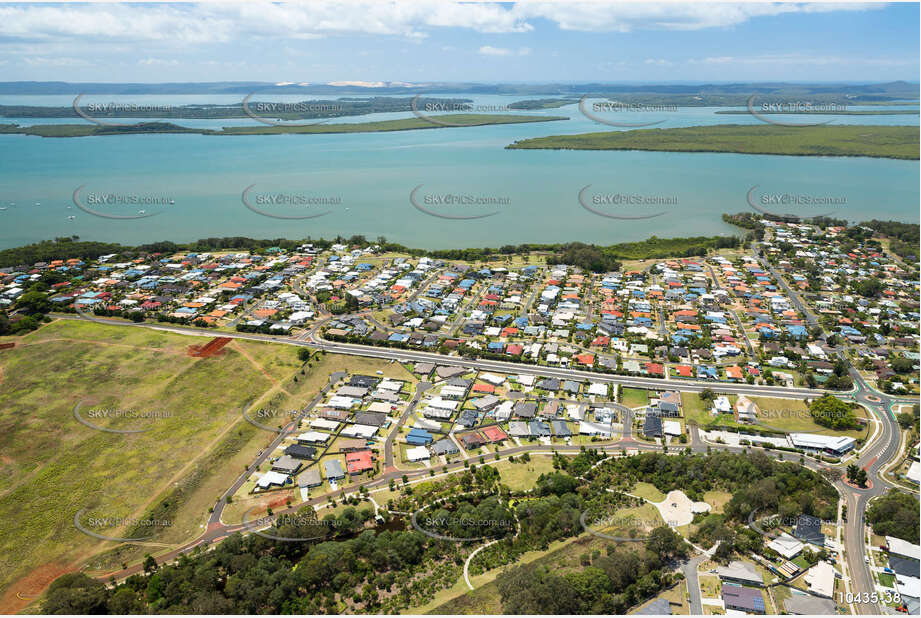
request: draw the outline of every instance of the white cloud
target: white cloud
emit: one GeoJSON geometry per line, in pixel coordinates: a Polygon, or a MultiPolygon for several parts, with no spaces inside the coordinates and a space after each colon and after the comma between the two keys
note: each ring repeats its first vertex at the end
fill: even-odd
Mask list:
{"type": "Polygon", "coordinates": [[[515,55],[520,56],[527,56],[531,54],[531,49],[527,47],[521,47],[516,50],[508,48],[502,48],[490,46],[481,46],[478,50],[478,54],[489,56],[511,56],[515,55]]]}
{"type": "Polygon", "coordinates": [[[43,40],[78,39],[85,44],[132,41],[161,41],[176,44],[193,44],[241,40],[245,38],[284,39],[307,39],[347,34],[389,35],[418,40],[429,36],[431,30],[441,28],[461,28],[483,33],[525,33],[534,30],[533,19],[547,19],[565,30],[608,32],[628,32],[634,30],[694,30],[736,25],[758,17],[792,13],[867,10],[881,5],[816,3],[675,3],[521,2],[510,7],[498,4],[447,2],[439,0],[400,0],[390,3],[372,2],[368,0],[347,0],[334,3],[281,4],[261,1],[223,4],[99,4],[57,5],[41,4],[0,6],[0,35],[9,39],[43,40]]]}
{"type": "Polygon", "coordinates": [[[494,56],[508,56],[513,53],[511,49],[505,48],[499,48],[491,46],[481,46],[478,51],[481,55],[494,56]]]}
{"type": "Polygon", "coordinates": [[[877,3],[807,3],[803,4],[783,3],[677,3],[635,2],[601,3],[597,2],[559,3],[520,2],[511,11],[523,19],[545,18],[556,23],[564,30],[607,32],[629,32],[635,30],[696,30],[737,25],[758,17],[772,16],[788,13],[809,13],[862,10],[882,7],[877,3]]]}

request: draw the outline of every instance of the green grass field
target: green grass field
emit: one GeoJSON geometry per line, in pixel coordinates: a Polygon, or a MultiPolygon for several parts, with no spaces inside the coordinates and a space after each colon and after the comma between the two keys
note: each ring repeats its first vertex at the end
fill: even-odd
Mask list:
{"type": "Polygon", "coordinates": [[[8,480],[0,491],[0,587],[4,609],[22,609],[14,593],[35,594],[46,584],[41,573],[87,567],[94,574],[107,572],[148,552],[156,555],[199,535],[215,500],[274,435],[242,421],[242,407],[248,400],[261,407],[301,407],[326,383],[330,372],[342,369],[412,379],[399,364],[325,354],[301,375],[297,347],[235,340],[213,359],[188,357],[188,345],[205,343],[211,338],[186,336],[158,331],[59,319],[21,338],[2,338],[17,345],[0,353],[2,384],[0,391],[0,469],[8,480]],[[78,532],[73,518],[80,509],[87,509],[80,521],[87,529],[104,535],[136,538],[153,534],[145,544],[101,541],[78,532]],[[89,518],[157,518],[161,524],[144,529],[135,525],[93,525],[89,518]],[[80,402],[81,417],[107,429],[145,429],[139,433],[120,434],[96,430],[79,423],[72,410],[80,402]],[[152,418],[132,418],[153,413],[160,415],[152,418]]]}
{"type": "Polygon", "coordinates": [[[649,402],[648,392],[644,389],[639,389],[627,387],[621,388],[620,403],[630,408],[634,408],[647,405],[649,402]]]}
{"type": "MultiPolygon", "coordinates": [[[[0,445],[4,477],[9,479],[0,496],[0,591],[38,566],[51,562],[70,564],[115,544],[97,540],[75,530],[74,514],[86,508],[86,517],[139,518],[146,514],[150,501],[202,453],[218,442],[224,431],[239,420],[241,403],[269,389],[272,383],[241,354],[228,346],[222,356],[206,359],[187,357],[186,346],[208,340],[145,330],[59,320],[23,338],[15,348],[2,352],[3,388],[0,392],[0,445]],[[115,429],[144,429],[143,433],[119,434],[95,430],[76,421],[72,410],[80,403],[82,416],[99,426],[115,429]],[[90,418],[101,409],[135,415],[162,414],[156,418],[90,418]]],[[[100,534],[133,537],[154,534],[153,541],[172,543],[198,535],[200,519],[180,522],[171,509],[163,520],[171,523],[131,534],[133,526],[89,528],[100,534]]]]}
{"type": "Polygon", "coordinates": [[[497,464],[493,464],[499,471],[502,484],[506,485],[513,490],[524,490],[532,488],[541,474],[553,472],[552,457],[545,455],[532,455],[528,463],[508,463],[507,460],[497,464]]]}
{"type": "Polygon", "coordinates": [[[733,153],[811,156],[861,156],[917,160],[919,156],[918,126],[887,126],[837,125],[806,127],[792,127],[768,125],[731,125],[720,125],[604,132],[542,137],[522,140],[508,145],[507,149],[633,150],[691,152],[729,152],[733,153]]]}
{"type": "Polygon", "coordinates": [[[637,482],[630,493],[655,503],[662,502],[667,496],[659,490],[652,484],[643,482],[637,482]]]}

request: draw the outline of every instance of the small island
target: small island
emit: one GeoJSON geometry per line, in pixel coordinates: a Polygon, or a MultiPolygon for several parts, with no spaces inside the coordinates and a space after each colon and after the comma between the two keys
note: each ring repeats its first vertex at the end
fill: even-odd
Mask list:
{"type": "MultiPolygon", "coordinates": [[[[840,110],[821,111],[817,110],[788,111],[782,110],[756,110],[758,115],[814,115],[818,116],[833,115],[919,115],[919,110],[890,110],[886,109],[868,110],[849,110],[844,109],[840,110]]],[[[734,110],[721,110],[714,112],[716,114],[741,115],[751,115],[750,111],[746,109],[740,110],[736,109],[734,110]]]]}
{"type": "Polygon", "coordinates": [[[571,104],[575,104],[580,101],[576,98],[548,98],[544,99],[537,99],[517,101],[508,105],[509,109],[530,110],[534,110],[558,108],[571,104]]]}
{"type": "Polygon", "coordinates": [[[0,134],[19,134],[43,137],[77,137],[148,134],[180,134],[225,135],[326,134],[382,132],[442,128],[461,128],[502,124],[510,124],[567,120],[567,117],[493,114],[446,114],[433,116],[433,120],[418,117],[392,120],[359,123],[317,124],[285,126],[270,125],[258,126],[224,127],[220,130],[187,127],[165,122],[151,122],[117,126],[103,126],[91,124],[58,124],[23,126],[16,124],[0,124],[0,134]]]}
{"type": "Polygon", "coordinates": [[[507,146],[508,149],[627,150],[690,152],[705,152],[805,156],[857,156],[914,160],[919,160],[919,135],[917,126],[830,125],[807,127],[766,125],[722,125],[604,132],[541,137],[517,141],[507,146]]]}

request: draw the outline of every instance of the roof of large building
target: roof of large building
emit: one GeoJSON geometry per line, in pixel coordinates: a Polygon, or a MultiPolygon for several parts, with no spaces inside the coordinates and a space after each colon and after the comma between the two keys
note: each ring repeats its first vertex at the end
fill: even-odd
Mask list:
{"type": "Polygon", "coordinates": [[[857,442],[854,438],[846,436],[829,436],[817,434],[803,433],[790,433],[789,437],[794,447],[818,449],[827,449],[835,451],[840,451],[851,446],[857,442]]]}

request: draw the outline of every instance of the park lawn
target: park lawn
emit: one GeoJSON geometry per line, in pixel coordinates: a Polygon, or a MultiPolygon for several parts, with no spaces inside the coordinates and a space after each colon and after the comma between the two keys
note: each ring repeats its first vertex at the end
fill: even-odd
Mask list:
{"type": "Polygon", "coordinates": [[[634,408],[648,405],[649,401],[648,392],[644,389],[640,389],[628,387],[624,387],[621,391],[621,398],[620,403],[630,408],[634,408]]]}
{"type": "Polygon", "coordinates": [[[494,465],[498,470],[500,475],[500,482],[514,491],[519,491],[533,488],[539,476],[544,473],[550,473],[554,472],[552,455],[532,455],[529,462],[522,463],[516,459],[516,463],[510,463],[506,460],[494,465]]]}
{"type": "Polygon", "coordinates": [[[889,588],[893,588],[894,586],[895,578],[893,574],[887,573],[878,573],[879,583],[883,586],[889,588]]]}
{"type": "MultiPolygon", "coordinates": [[[[201,344],[209,339],[143,329],[59,319],[20,339],[20,344],[1,355],[5,386],[0,394],[0,446],[4,454],[2,470],[10,481],[0,494],[0,593],[17,579],[46,563],[84,564],[89,557],[115,545],[80,534],[73,525],[74,514],[86,508],[85,517],[141,518],[158,505],[157,515],[171,524],[132,534],[123,527],[95,531],[115,536],[155,536],[151,541],[172,544],[199,535],[203,512],[183,518],[181,507],[213,471],[228,485],[240,468],[225,468],[226,460],[256,435],[244,430],[240,436],[232,427],[239,419],[239,409],[244,399],[257,397],[271,386],[270,381],[236,350],[225,348],[224,355],[207,359],[189,357],[186,353],[189,344],[201,344]],[[79,403],[85,419],[92,408],[144,414],[161,413],[157,418],[92,418],[97,425],[121,429],[144,429],[143,433],[121,434],[98,431],[77,422],[72,412],[79,403]],[[198,458],[216,446],[230,444],[218,457],[198,458]],[[162,505],[163,497],[173,494],[169,508],[162,505]]],[[[211,503],[219,492],[209,492],[206,502],[211,503]]]]}
{"type": "Polygon", "coordinates": [[[732,494],[724,491],[714,490],[704,492],[704,501],[711,505],[711,513],[715,513],[717,514],[722,513],[725,505],[732,498],[732,494]]]}
{"type": "Polygon", "coordinates": [[[387,487],[380,490],[371,490],[369,494],[377,503],[381,509],[387,509],[387,503],[392,499],[395,503],[400,497],[402,492],[398,489],[398,485],[395,484],[395,489],[391,490],[387,487]]]}
{"type": "Polygon", "coordinates": [[[630,493],[645,499],[651,502],[658,503],[663,501],[666,499],[666,495],[659,490],[652,484],[644,482],[637,482],[630,493]]]}

